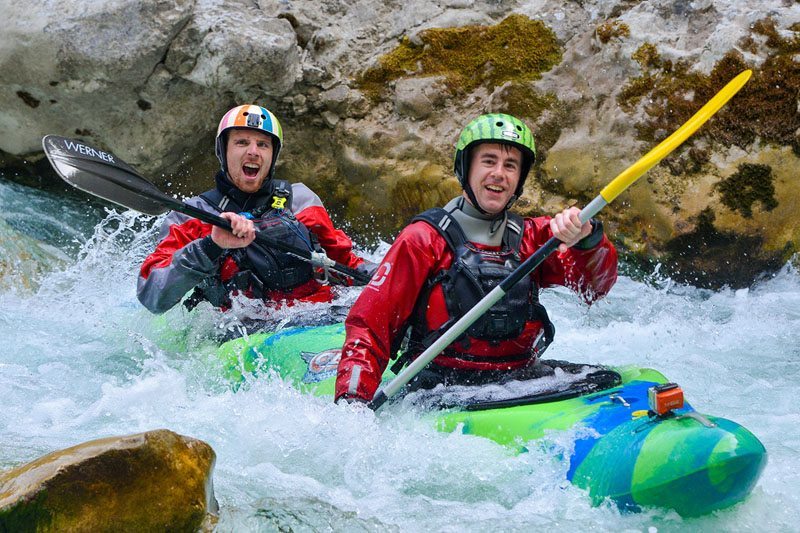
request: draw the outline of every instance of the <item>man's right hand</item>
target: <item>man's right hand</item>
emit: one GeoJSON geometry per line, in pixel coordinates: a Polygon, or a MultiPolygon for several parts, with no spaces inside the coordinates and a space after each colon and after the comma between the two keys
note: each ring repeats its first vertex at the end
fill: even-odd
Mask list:
{"type": "Polygon", "coordinates": [[[338,404],[341,403],[353,405],[360,405],[366,407],[369,402],[365,399],[357,396],[349,395],[343,395],[335,399],[334,403],[338,404]]]}
{"type": "Polygon", "coordinates": [[[231,225],[232,230],[228,231],[217,226],[213,226],[211,234],[211,240],[221,248],[226,249],[243,248],[249,245],[254,241],[256,233],[253,221],[235,213],[229,212],[220,213],[220,217],[226,219],[231,225]]]}

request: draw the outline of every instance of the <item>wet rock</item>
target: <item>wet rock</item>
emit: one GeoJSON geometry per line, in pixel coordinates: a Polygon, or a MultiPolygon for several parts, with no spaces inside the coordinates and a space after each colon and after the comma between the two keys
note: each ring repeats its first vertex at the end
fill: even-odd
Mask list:
{"type": "Polygon", "coordinates": [[[269,15],[247,2],[229,0],[218,5],[201,3],[187,26],[176,38],[170,47],[165,63],[168,69],[179,57],[184,65],[190,57],[193,68],[181,76],[187,80],[215,91],[231,91],[237,100],[241,102],[254,100],[264,95],[281,96],[289,91],[301,75],[297,37],[289,20],[269,15]]]}
{"type": "Polygon", "coordinates": [[[4,220],[0,219],[0,289],[5,290],[13,289],[24,293],[35,291],[39,286],[39,281],[42,275],[54,269],[67,263],[70,259],[64,253],[54,247],[20,233],[8,225],[4,220]]]}
{"type": "Polygon", "coordinates": [[[64,1],[38,6],[10,4],[0,22],[0,69],[15,76],[4,76],[0,82],[0,151],[17,156],[41,152],[41,138],[48,133],[77,137],[109,149],[147,175],[181,168],[199,154],[198,145],[213,130],[222,113],[234,104],[285,94],[301,74],[297,37],[288,20],[276,18],[246,1],[198,2],[191,0],[143,2],[125,1],[84,4],[64,1]]]}
{"type": "Polygon", "coordinates": [[[441,106],[444,101],[444,92],[441,88],[441,79],[437,77],[428,77],[424,78],[410,78],[398,80],[395,87],[395,109],[398,114],[417,119],[424,119],[430,116],[436,108],[441,106]]]}
{"type": "Polygon", "coordinates": [[[344,84],[340,84],[319,94],[319,102],[328,110],[342,117],[361,118],[369,111],[369,104],[361,91],[350,88],[344,84]]]}
{"type": "Polygon", "coordinates": [[[123,437],[111,437],[92,441],[46,455],[28,464],[0,474],[0,531],[196,531],[202,527],[208,527],[214,519],[207,514],[218,512],[211,477],[215,459],[214,451],[206,443],[165,430],[157,430],[123,437]]]}

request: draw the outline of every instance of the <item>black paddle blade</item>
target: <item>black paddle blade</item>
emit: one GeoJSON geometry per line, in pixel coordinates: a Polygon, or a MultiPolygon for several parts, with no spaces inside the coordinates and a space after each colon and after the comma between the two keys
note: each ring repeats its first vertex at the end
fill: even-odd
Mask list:
{"type": "Polygon", "coordinates": [[[126,163],[110,153],[93,147],[83,142],[54,135],[46,135],[42,141],[44,151],[57,174],[69,184],[81,190],[127,208],[151,215],[160,215],[173,207],[178,201],[166,195],[126,163]]]}

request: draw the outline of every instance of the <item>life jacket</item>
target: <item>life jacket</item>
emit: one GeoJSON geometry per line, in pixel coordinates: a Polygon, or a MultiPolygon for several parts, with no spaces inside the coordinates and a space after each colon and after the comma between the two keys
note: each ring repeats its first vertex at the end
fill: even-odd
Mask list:
{"type": "MultiPolygon", "coordinates": [[[[216,307],[230,307],[230,294],[235,291],[246,292],[251,298],[263,298],[268,291],[287,291],[309,282],[315,275],[311,264],[285,252],[272,249],[256,242],[244,248],[225,250],[218,260],[221,272],[225,271],[225,263],[229,258],[236,264],[236,272],[224,281],[222,275],[217,275],[202,282],[185,302],[189,310],[205,299],[216,307]]],[[[319,252],[321,248],[315,235],[295,217],[292,211],[292,187],[286,180],[272,180],[271,193],[263,198],[262,203],[245,212],[234,200],[216,188],[201,194],[202,198],[219,212],[228,211],[237,212],[253,221],[258,232],[272,239],[302,249],[319,252]]]]}
{"type": "MultiPolygon", "coordinates": [[[[521,264],[520,248],[525,221],[518,215],[509,212],[500,251],[482,250],[468,240],[457,220],[445,209],[433,208],[415,217],[412,221],[423,221],[434,227],[445,240],[453,255],[452,265],[431,278],[421,292],[414,309],[406,334],[392,352],[402,351],[402,354],[392,368],[396,373],[412,358],[428,347],[487,294],[498,285],[521,264]],[[431,331],[425,316],[432,290],[437,285],[441,285],[449,318],[441,327],[431,331]]],[[[518,337],[529,322],[541,322],[542,330],[531,352],[505,357],[481,357],[446,349],[443,354],[464,360],[498,363],[527,360],[542,353],[554,338],[555,329],[539,299],[539,287],[530,276],[525,276],[455,341],[468,348],[470,339],[479,339],[494,344],[518,337]]]]}

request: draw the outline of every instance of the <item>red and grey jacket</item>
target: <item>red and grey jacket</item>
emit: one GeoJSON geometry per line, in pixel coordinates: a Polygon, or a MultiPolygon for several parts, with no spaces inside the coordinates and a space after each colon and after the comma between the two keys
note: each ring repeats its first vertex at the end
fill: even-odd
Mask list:
{"type": "MultiPolygon", "coordinates": [[[[453,318],[448,310],[446,292],[441,283],[431,285],[431,281],[441,277],[441,273],[450,271],[454,260],[454,252],[441,232],[425,221],[417,221],[406,227],[397,238],[369,283],[356,301],[346,320],[346,338],[337,374],[336,399],[343,396],[370,400],[377,389],[382,375],[399,344],[397,339],[403,336],[417,313],[423,312],[428,331],[436,331],[453,318]]],[[[607,294],[617,279],[617,252],[601,229],[587,250],[575,245],[564,253],[551,254],[531,275],[533,289],[559,285],[574,289],[588,304],[607,294]]],[[[543,327],[543,321],[535,316],[528,316],[520,333],[512,338],[501,339],[466,337],[454,342],[445,352],[434,359],[433,363],[448,368],[468,370],[508,370],[529,364],[536,356],[535,345],[543,327]]],[[[549,217],[525,218],[519,250],[521,262],[538,250],[552,235],[549,217]]],[[[470,243],[473,249],[486,251],[490,254],[504,251],[500,248],[470,243]]],[[[415,357],[422,352],[419,348],[411,357],[415,357]]]]}
{"type": "MultiPolygon", "coordinates": [[[[260,249],[255,243],[243,250],[222,250],[210,240],[211,225],[177,212],[171,212],[162,224],[158,246],[143,262],[137,284],[137,296],[141,303],[153,313],[163,313],[178,303],[189,291],[200,288],[194,295],[224,309],[229,299],[229,293],[237,290],[248,296],[274,301],[288,300],[331,301],[331,287],[314,280],[309,265],[279,252],[260,249]],[[242,276],[246,269],[261,270],[263,274],[242,276]]],[[[278,180],[272,180],[270,187],[251,195],[240,192],[220,173],[216,178],[217,188],[187,200],[188,204],[216,214],[225,211],[258,213],[255,220],[257,229],[274,233],[283,240],[293,239],[310,247],[318,244],[331,259],[354,269],[364,261],[352,252],[352,242],[344,232],[335,228],[319,197],[304,184],[287,184],[289,204],[275,214],[267,202],[273,201],[272,186],[278,180]]]]}

